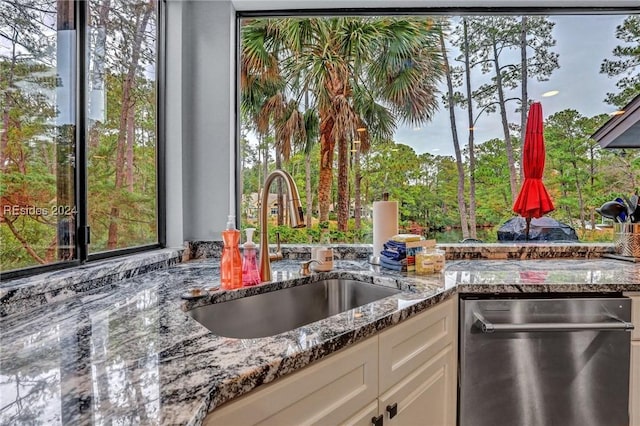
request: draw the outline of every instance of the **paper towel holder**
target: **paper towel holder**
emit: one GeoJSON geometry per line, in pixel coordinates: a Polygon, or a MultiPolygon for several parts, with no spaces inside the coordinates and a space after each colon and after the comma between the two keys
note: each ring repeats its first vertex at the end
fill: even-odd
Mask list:
{"type": "MultiPolygon", "coordinates": [[[[380,256],[375,253],[373,253],[369,258],[369,263],[375,265],[379,265],[381,264],[380,260],[380,256]]],[[[389,199],[389,193],[385,191],[382,195],[382,201],[388,201],[389,199]]]]}

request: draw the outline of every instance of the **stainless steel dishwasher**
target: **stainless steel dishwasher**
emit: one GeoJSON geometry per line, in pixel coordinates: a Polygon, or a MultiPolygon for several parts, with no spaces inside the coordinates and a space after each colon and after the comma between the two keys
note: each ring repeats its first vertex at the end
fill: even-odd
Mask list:
{"type": "Polygon", "coordinates": [[[495,426],[499,425],[520,426],[627,426],[629,422],[629,378],[631,314],[631,301],[625,297],[551,298],[536,297],[520,298],[483,298],[460,295],[460,318],[459,426],[495,426]]]}

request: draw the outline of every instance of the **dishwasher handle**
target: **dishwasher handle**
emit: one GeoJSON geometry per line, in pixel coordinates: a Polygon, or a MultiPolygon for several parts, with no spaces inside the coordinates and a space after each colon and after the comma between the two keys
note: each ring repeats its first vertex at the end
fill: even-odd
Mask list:
{"type": "Polygon", "coordinates": [[[607,331],[631,331],[635,328],[632,323],[624,321],[614,317],[610,317],[615,321],[604,322],[584,323],[521,323],[495,324],[489,321],[480,313],[474,312],[473,314],[475,318],[474,326],[479,329],[484,333],[503,332],[545,332],[568,331],[584,331],[588,330],[607,331]]]}

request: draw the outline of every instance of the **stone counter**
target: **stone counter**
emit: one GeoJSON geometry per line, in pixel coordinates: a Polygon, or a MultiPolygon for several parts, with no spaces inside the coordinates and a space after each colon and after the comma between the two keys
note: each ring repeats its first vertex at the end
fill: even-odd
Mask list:
{"type": "Polygon", "coordinates": [[[35,424],[200,424],[207,412],[227,401],[323,358],[335,351],[363,340],[381,330],[425,310],[457,293],[598,292],[640,291],[640,266],[636,263],[602,259],[562,260],[500,260],[449,261],[444,273],[423,277],[381,269],[362,261],[337,261],[335,271],[303,278],[308,283],[320,278],[357,277],[376,284],[399,287],[402,293],[272,337],[253,339],[235,339],[215,336],[184,312],[195,306],[293,285],[297,277],[298,260],[273,263],[275,282],[232,292],[217,292],[207,298],[192,302],[181,301],[180,295],[189,287],[210,287],[218,284],[218,261],[210,259],[183,263],[137,276],[25,312],[6,316],[0,322],[0,424],[30,423],[35,424]]]}

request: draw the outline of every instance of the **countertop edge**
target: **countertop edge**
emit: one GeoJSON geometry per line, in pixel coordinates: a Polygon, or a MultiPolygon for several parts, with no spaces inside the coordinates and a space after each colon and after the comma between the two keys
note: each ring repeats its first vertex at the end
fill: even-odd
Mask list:
{"type": "Polygon", "coordinates": [[[47,304],[59,302],[81,294],[86,294],[109,285],[115,285],[120,281],[153,271],[167,268],[181,262],[185,249],[181,247],[157,249],[126,256],[110,258],[83,265],[41,274],[36,276],[16,279],[0,283],[0,317],[28,311],[47,304]]]}
{"type": "MultiPolygon", "coordinates": [[[[239,381],[227,381],[212,388],[208,396],[208,406],[205,416],[219,408],[225,404],[245,395],[265,384],[267,384],[300,370],[317,361],[323,360],[339,351],[373,336],[379,332],[398,324],[456,295],[463,294],[518,294],[549,293],[612,293],[635,292],[640,291],[640,282],[629,284],[604,284],[564,283],[555,285],[551,283],[529,284],[524,285],[514,284],[459,284],[449,288],[444,288],[421,301],[385,316],[368,325],[362,326],[337,336],[333,339],[298,354],[291,358],[283,358],[267,364],[261,368],[248,372],[239,377],[239,381]],[[253,382],[256,377],[268,376],[268,380],[253,382]]],[[[409,277],[398,277],[395,279],[401,282],[409,277]]],[[[194,422],[189,424],[198,425],[203,423],[194,422]]],[[[366,272],[363,276],[371,276],[366,272]]]]}
{"type": "MultiPolygon", "coordinates": [[[[239,376],[239,380],[228,381],[212,388],[209,394],[210,401],[206,414],[210,413],[224,404],[247,394],[263,385],[298,371],[316,362],[324,359],[342,350],[360,342],[388,328],[398,324],[456,295],[456,288],[449,288],[436,293],[418,302],[387,315],[373,322],[341,334],[309,349],[298,353],[292,357],[285,357],[266,364],[261,368],[255,369],[239,376]],[[267,377],[258,383],[253,382],[256,377],[267,377]]],[[[197,426],[202,423],[189,423],[197,426]]]]}

